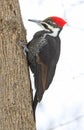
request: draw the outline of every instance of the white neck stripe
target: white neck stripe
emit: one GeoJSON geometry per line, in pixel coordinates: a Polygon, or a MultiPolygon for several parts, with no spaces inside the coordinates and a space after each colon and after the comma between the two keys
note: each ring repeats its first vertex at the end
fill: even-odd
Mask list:
{"type": "Polygon", "coordinates": [[[60,29],[58,28],[54,28],[52,33],[47,34],[54,37],[56,37],[57,36],[60,29]]]}

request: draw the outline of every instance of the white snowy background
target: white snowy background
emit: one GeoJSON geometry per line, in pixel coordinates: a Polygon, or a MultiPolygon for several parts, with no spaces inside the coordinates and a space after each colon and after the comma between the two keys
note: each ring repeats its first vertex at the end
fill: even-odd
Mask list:
{"type": "MultiPolygon", "coordinates": [[[[67,26],[66,24],[60,34],[61,42],[61,53],[59,61],[57,66],[55,75],[52,83],[49,88],[45,93],[42,100],[38,105],[36,111],[36,124],[37,130],[84,130],[84,0],[19,0],[21,9],[22,16],[24,24],[25,27],[28,32],[28,33],[27,37],[28,41],[32,39],[33,34],[41,28],[37,26],[37,25],[31,22],[28,22],[28,19],[38,19],[42,20],[49,16],[58,16],[66,20],[67,22],[67,26]]],[[[32,82],[33,84],[33,80],[32,78],[32,82]]]]}

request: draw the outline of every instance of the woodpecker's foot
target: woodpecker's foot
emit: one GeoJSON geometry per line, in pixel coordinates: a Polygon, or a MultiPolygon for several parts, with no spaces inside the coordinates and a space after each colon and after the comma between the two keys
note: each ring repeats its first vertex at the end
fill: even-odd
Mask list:
{"type": "Polygon", "coordinates": [[[23,41],[19,41],[19,43],[24,49],[23,51],[24,53],[25,56],[28,51],[29,53],[29,51],[26,45],[23,41]]]}

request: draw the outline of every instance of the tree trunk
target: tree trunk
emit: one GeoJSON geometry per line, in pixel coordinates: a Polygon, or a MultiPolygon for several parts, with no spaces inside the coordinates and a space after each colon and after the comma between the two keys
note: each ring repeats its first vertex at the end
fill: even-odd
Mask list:
{"type": "Polygon", "coordinates": [[[23,53],[23,51],[19,44],[19,40],[27,39],[25,38],[26,34],[22,21],[20,13],[18,0],[0,0],[0,130],[35,130],[35,125],[33,117],[32,104],[32,98],[30,88],[30,84],[28,71],[28,67],[27,63],[26,58],[23,53]]]}

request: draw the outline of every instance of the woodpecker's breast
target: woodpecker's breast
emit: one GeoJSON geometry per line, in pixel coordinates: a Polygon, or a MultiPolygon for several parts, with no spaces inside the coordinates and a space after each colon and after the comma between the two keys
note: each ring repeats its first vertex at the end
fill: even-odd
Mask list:
{"type": "Polygon", "coordinates": [[[29,50],[32,51],[33,55],[36,55],[34,54],[39,53],[39,50],[44,46],[47,44],[46,36],[46,32],[44,31],[40,31],[36,33],[31,41],[29,42],[28,47],[29,50]]]}
{"type": "Polygon", "coordinates": [[[46,39],[46,31],[40,31],[36,33],[35,34],[33,38],[28,44],[27,46],[29,50],[28,55],[29,64],[31,64],[34,69],[36,63],[35,60],[36,55],[40,52],[40,49],[46,45],[48,43],[46,39]]]}

